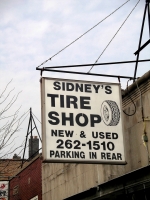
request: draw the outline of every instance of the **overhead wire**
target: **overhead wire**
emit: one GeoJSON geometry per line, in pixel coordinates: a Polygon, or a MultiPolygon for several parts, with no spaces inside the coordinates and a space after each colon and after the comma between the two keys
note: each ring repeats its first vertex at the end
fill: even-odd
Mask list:
{"type": "Polygon", "coordinates": [[[126,114],[128,116],[133,116],[136,112],[136,107],[135,103],[132,98],[130,94],[129,95],[128,82],[131,80],[128,80],[127,83],[127,89],[128,95],[130,99],[134,106],[134,112],[131,114],[126,113],[123,109],[124,114],[126,114]]]}
{"type": "Polygon", "coordinates": [[[90,72],[93,68],[96,63],[97,63],[99,59],[103,54],[113,40],[123,26],[129,17],[136,7],[140,1],[141,0],[139,0],[129,14],[119,28],[112,38],[102,52],[95,62],[87,73],[91,73],[90,72]]]}
{"type": "Polygon", "coordinates": [[[62,49],[55,54],[53,56],[46,60],[38,66],[36,67],[38,68],[43,65],[57,55],[70,46],[85,35],[100,24],[101,23],[113,14],[122,7],[128,2],[131,0],[129,0],[127,1],[120,6],[107,16],[105,18],[100,21],[95,25],[91,28],[85,32],[80,36],[73,41],[62,49]]]}
{"type": "Polygon", "coordinates": [[[33,112],[32,113],[37,120],[41,123],[37,117],[35,116],[33,112]]]}

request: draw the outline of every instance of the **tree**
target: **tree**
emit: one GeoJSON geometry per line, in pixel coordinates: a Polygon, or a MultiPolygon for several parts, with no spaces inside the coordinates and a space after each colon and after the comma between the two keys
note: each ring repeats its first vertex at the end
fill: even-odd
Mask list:
{"type": "Polygon", "coordinates": [[[10,89],[9,88],[12,81],[12,79],[1,92],[0,90],[0,158],[4,158],[15,151],[17,149],[23,146],[21,145],[14,145],[15,137],[15,132],[16,134],[19,130],[20,132],[20,126],[22,122],[22,118],[24,117],[26,113],[20,117],[19,115],[19,111],[21,107],[14,111],[14,108],[13,108],[17,100],[19,95],[21,92],[16,93],[18,94],[14,94],[14,89],[16,88],[10,89]]]}

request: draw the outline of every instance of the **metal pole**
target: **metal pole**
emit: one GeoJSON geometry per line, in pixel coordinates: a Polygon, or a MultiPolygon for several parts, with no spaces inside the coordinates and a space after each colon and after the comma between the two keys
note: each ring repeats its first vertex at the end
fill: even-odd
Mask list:
{"type": "Polygon", "coordinates": [[[149,30],[149,37],[150,35],[150,0],[148,0],[146,1],[147,5],[148,13],[148,18],[149,30]]]}
{"type": "Polygon", "coordinates": [[[42,142],[41,138],[39,133],[35,122],[33,117],[32,115],[32,119],[34,123],[36,129],[41,142],[42,142]]]}
{"type": "Polygon", "coordinates": [[[31,120],[31,116],[30,115],[29,122],[26,136],[25,146],[24,149],[22,162],[21,167],[22,169],[24,157],[26,148],[27,141],[29,129],[31,120]]]}
{"type": "MultiPolygon", "coordinates": [[[[30,111],[31,125],[31,156],[30,156],[32,159],[33,151],[33,142],[32,129],[32,109],[30,107],[30,111]]],[[[30,147],[29,146],[29,148],[30,148],[30,147]]]]}
{"type": "MultiPolygon", "coordinates": [[[[146,12],[147,5],[146,3],[145,8],[143,18],[141,30],[140,36],[138,49],[140,49],[141,43],[143,32],[144,25],[146,12]]],[[[135,67],[134,76],[133,82],[135,82],[137,70],[138,62],[139,56],[139,52],[137,55],[136,63],[135,67]]]]}

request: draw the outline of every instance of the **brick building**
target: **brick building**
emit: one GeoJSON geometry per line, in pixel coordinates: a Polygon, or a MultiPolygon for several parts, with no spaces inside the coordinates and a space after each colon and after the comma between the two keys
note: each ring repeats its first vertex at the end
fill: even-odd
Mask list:
{"type": "Polygon", "coordinates": [[[15,177],[10,180],[9,187],[9,199],[12,200],[24,200],[31,199],[38,200],[42,200],[42,187],[41,170],[42,162],[40,158],[40,155],[38,155],[27,164],[27,166],[24,165],[20,172],[15,175],[15,177]]]}
{"type": "MultiPolygon", "coordinates": [[[[14,176],[15,174],[19,172],[21,168],[22,160],[20,159],[16,159],[12,158],[14,159],[0,159],[0,180],[8,180],[14,176]]],[[[26,163],[25,164],[26,166],[26,163]]]]}

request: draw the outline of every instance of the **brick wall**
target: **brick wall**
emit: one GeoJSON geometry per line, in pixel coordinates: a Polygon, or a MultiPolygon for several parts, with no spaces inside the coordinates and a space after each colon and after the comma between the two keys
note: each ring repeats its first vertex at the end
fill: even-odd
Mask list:
{"type": "Polygon", "coordinates": [[[38,196],[38,200],[42,200],[42,191],[41,172],[41,165],[42,163],[40,158],[38,157],[30,164],[26,167],[12,179],[10,181],[10,190],[9,197],[10,195],[10,200],[29,200],[34,197],[37,196],[38,196]]]}

